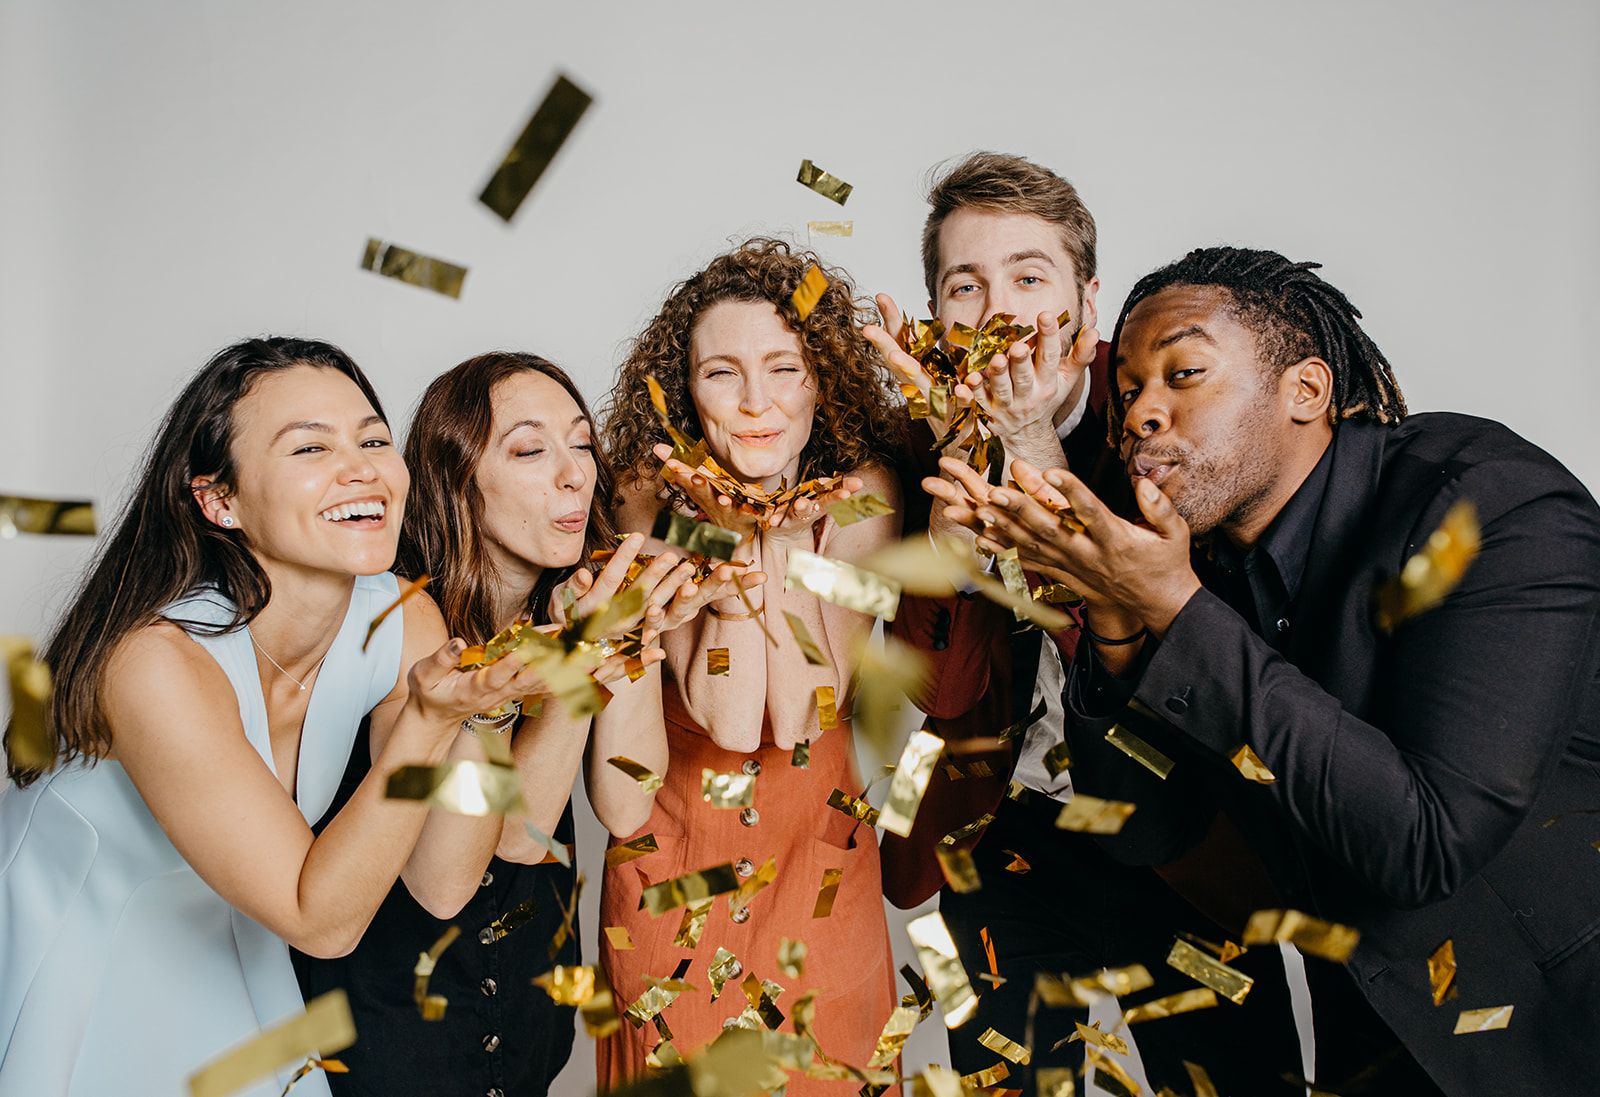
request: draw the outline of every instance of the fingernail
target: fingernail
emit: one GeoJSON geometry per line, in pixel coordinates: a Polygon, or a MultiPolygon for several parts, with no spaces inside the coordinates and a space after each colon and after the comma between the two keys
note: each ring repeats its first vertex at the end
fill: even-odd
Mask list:
{"type": "Polygon", "coordinates": [[[466,646],[464,641],[459,639],[452,639],[449,644],[447,649],[450,654],[454,656],[458,656],[464,651],[466,646]]]}

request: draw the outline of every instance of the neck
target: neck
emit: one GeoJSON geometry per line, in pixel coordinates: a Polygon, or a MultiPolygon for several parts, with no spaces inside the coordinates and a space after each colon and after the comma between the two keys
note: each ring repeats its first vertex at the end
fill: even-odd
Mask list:
{"type": "Polygon", "coordinates": [[[289,674],[305,673],[322,658],[340,627],[347,612],[354,585],[354,577],[343,573],[310,572],[284,567],[269,561],[260,561],[270,581],[272,593],[268,604],[249,626],[256,643],[289,674]]]}
{"type": "Polygon", "coordinates": [[[495,553],[494,566],[489,579],[492,610],[497,629],[503,628],[525,615],[528,607],[528,600],[545,569],[521,559],[510,559],[499,553],[495,553]]]}
{"type": "Polygon", "coordinates": [[[1316,438],[1294,447],[1278,463],[1279,472],[1252,500],[1248,501],[1228,519],[1219,525],[1219,529],[1235,546],[1246,551],[1254,546],[1314,470],[1333,439],[1330,428],[1316,438]]]}

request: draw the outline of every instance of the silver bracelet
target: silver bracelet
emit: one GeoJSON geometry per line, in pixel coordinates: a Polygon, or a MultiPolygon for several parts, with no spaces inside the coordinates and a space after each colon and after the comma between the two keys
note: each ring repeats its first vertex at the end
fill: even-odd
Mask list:
{"type": "Polygon", "coordinates": [[[503,735],[510,730],[522,712],[521,700],[515,700],[503,705],[488,714],[475,714],[462,721],[461,729],[467,733],[475,736],[481,732],[490,734],[503,735]]]}

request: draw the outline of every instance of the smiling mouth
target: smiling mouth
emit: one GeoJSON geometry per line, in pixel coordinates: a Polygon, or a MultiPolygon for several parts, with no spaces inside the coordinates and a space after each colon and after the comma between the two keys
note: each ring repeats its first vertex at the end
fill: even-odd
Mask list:
{"type": "Polygon", "coordinates": [[[374,528],[382,525],[386,514],[386,504],[381,500],[363,500],[329,507],[318,515],[323,520],[343,525],[349,528],[374,528]]]}

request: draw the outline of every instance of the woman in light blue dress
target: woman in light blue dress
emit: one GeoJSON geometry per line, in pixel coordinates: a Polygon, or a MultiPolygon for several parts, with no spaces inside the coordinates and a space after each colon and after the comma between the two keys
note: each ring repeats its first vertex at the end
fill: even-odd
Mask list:
{"type": "MultiPolygon", "coordinates": [[[[484,757],[462,719],[538,689],[537,679],[508,660],[470,675],[454,670],[463,643],[447,639],[437,608],[423,595],[391,614],[366,645],[369,622],[398,595],[390,574],[409,481],[372,386],[346,354],[325,343],[275,338],[245,341],[220,352],[185,388],[157,433],[125,515],[46,648],[56,683],[47,725],[57,762],[48,773],[12,765],[0,794],[0,1095],[182,1095],[197,1068],[303,1008],[285,941],[311,955],[338,956],[352,949],[397,876],[418,896],[458,896],[464,864],[474,880],[499,835],[499,820],[431,813],[420,804],[383,798],[385,776],[398,766],[484,757]],[[331,803],[359,723],[371,713],[372,771],[320,837],[309,826],[331,803]]],[[[278,1095],[296,1063],[240,1093],[278,1095]]],[[[301,1081],[300,1094],[327,1094],[320,1073],[301,1081]]]]}

